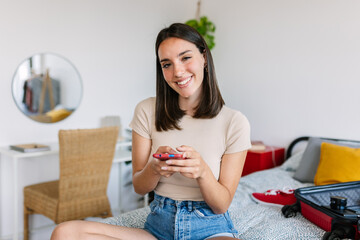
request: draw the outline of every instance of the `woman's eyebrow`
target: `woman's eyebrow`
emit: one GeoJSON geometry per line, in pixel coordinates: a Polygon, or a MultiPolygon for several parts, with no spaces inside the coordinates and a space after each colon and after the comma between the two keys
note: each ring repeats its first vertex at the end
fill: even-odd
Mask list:
{"type": "MultiPolygon", "coordinates": [[[[184,51],[180,53],[179,53],[177,57],[180,57],[185,54],[192,51],[193,50],[186,50],[184,51]]],[[[170,61],[170,60],[166,58],[167,59],[163,59],[159,61],[162,62],[170,61]]]]}
{"type": "Polygon", "coordinates": [[[184,51],[178,54],[178,58],[179,57],[189,52],[191,52],[191,50],[188,50],[184,51]]]}

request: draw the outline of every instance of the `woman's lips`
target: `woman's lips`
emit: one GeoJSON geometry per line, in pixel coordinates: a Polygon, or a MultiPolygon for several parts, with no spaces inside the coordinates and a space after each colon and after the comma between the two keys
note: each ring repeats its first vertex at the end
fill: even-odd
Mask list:
{"type": "Polygon", "coordinates": [[[178,81],[177,84],[180,88],[183,88],[188,86],[192,78],[192,76],[189,77],[181,81],[178,81]]]}

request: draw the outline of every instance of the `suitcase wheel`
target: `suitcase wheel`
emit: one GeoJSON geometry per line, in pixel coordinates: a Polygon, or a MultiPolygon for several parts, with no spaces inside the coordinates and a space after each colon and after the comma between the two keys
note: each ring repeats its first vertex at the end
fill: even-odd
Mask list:
{"type": "Polygon", "coordinates": [[[296,204],[288,205],[283,206],[281,210],[283,214],[286,218],[295,217],[297,213],[300,209],[300,205],[298,203],[294,203],[296,204]]]}
{"type": "Polygon", "coordinates": [[[336,225],[338,226],[334,226],[332,231],[330,232],[326,232],[323,236],[322,240],[333,240],[350,239],[354,239],[355,235],[355,230],[353,226],[352,226],[336,225]]]}
{"type": "Polygon", "coordinates": [[[323,236],[322,240],[340,240],[342,239],[338,236],[334,236],[333,233],[333,232],[326,232],[323,236]]]}

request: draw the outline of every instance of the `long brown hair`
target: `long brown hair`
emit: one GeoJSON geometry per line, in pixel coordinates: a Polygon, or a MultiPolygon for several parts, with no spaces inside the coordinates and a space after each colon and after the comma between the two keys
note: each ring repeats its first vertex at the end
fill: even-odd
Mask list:
{"type": "Polygon", "coordinates": [[[160,31],[157,37],[155,46],[156,54],[156,110],[155,123],[157,131],[166,131],[172,129],[181,129],[178,124],[179,120],[185,115],[185,111],[181,110],[179,104],[178,93],[169,86],[165,80],[163,75],[158,52],[159,47],[162,42],[168,38],[173,37],[185,40],[196,45],[200,53],[204,53],[206,61],[204,71],[204,77],[202,85],[202,96],[198,105],[195,109],[195,113],[193,118],[198,118],[209,119],[215,117],[221,110],[225,103],[222,97],[217,83],[212,55],[203,37],[193,28],[185,24],[179,23],[174,23],[171,26],[160,31]]]}

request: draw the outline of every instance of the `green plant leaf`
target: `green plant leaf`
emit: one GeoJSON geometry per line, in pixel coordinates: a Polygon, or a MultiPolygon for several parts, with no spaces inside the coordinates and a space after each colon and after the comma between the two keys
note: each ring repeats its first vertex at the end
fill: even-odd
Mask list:
{"type": "Polygon", "coordinates": [[[188,20],[185,24],[186,24],[196,29],[198,27],[198,23],[196,19],[190,19],[192,20],[188,20]]]}
{"type": "Polygon", "coordinates": [[[213,22],[209,21],[207,17],[206,16],[202,16],[199,21],[195,19],[190,19],[184,23],[194,28],[202,35],[208,46],[210,50],[215,46],[215,37],[210,33],[214,33],[216,29],[216,28],[213,22]]]}

